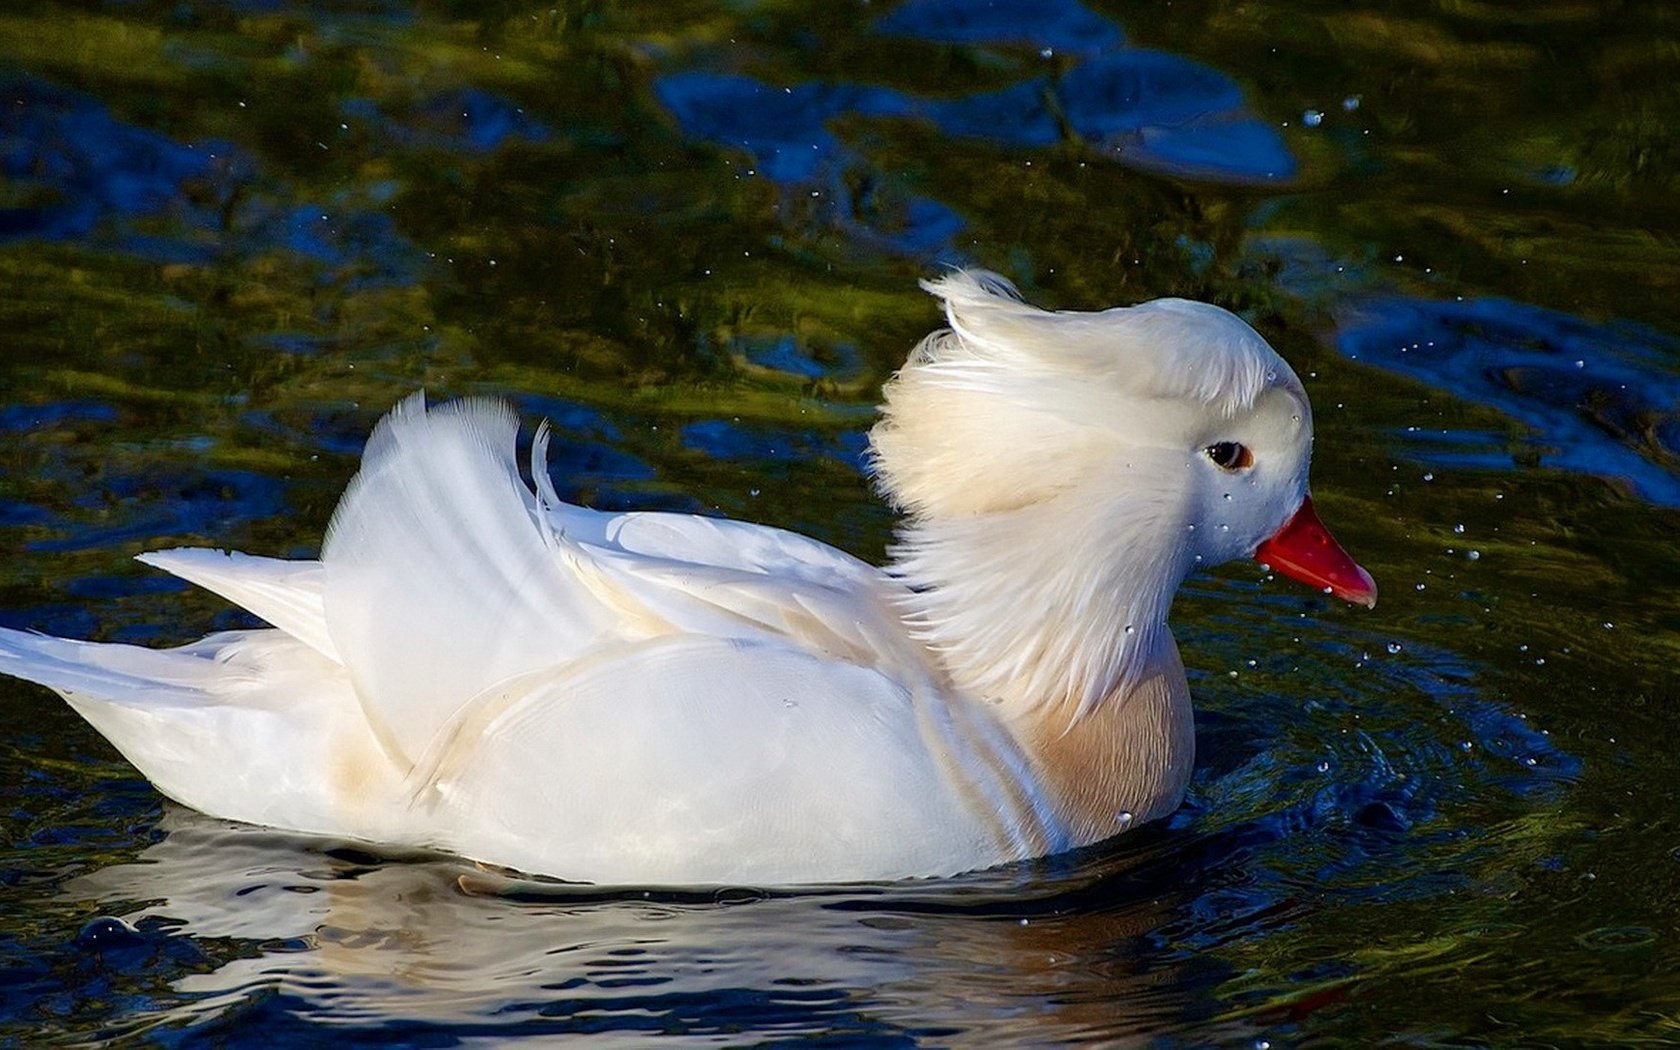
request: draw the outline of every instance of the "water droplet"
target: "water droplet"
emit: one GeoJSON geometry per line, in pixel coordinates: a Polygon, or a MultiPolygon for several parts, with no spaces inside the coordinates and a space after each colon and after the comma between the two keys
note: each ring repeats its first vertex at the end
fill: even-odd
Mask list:
{"type": "Polygon", "coordinates": [[[1222,495],[1222,499],[1226,501],[1231,501],[1233,498],[1232,494],[1227,492],[1222,495]]]}
{"type": "Polygon", "coordinates": [[[1431,482],[1434,480],[1434,476],[1432,472],[1427,472],[1422,476],[1422,480],[1426,482],[1431,482]]]}
{"type": "Polygon", "coordinates": [[[1603,629],[1609,630],[1614,628],[1613,622],[1606,621],[1602,623],[1603,629]]]}
{"type": "Polygon", "coordinates": [[[1327,760],[1320,760],[1315,767],[1316,771],[1321,774],[1326,773],[1330,770],[1331,766],[1330,762],[1327,760]]]}
{"type": "Polygon", "coordinates": [[[1414,586],[1417,591],[1422,591],[1426,589],[1426,584],[1420,582],[1414,586]]]}
{"type": "Polygon", "coordinates": [[[1386,647],[1388,653],[1392,655],[1400,653],[1402,650],[1402,644],[1395,642],[1389,642],[1386,647]]]}
{"type": "Polygon", "coordinates": [[[1459,742],[1458,746],[1462,752],[1470,752],[1474,747],[1474,743],[1468,740],[1464,740],[1459,742]]]}
{"type": "Polygon", "coordinates": [[[1453,530],[1455,534],[1464,534],[1466,530],[1465,524],[1454,524],[1453,530]]]}
{"type": "Polygon", "coordinates": [[[1135,819],[1133,813],[1123,810],[1116,814],[1115,819],[1116,825],[1122,830],[1128,829],[1135,819]]]}
{"type": "Polygon", "coordinates": [[[1230,525],[1221,523],[1218,527],[1220,532],[1230,532],[1230,525]]]}
{"type": "Polygon", "coordinates": [[[1197,527],[1195,523],[1191,523],[1187,525],[1187,532],[1194,532],[1197,527]]]}
{"type": "Polygon", "coordinates": [[[1347,112],[1352,112],[1357,110],[1360,106],[1363,97],[1359,95],[1351,95],[1344,98],[1341,103],[1343,110],[1347,112]]]}
{"type": "Polygon", "coordinates": [[[761,493],[760,489],[755,488],[750,490],[749,491],[749,495],[754,498],[759,497],[761,493]]]}
{"type": "Polygon", "coordinates": [[[1308,109],[1303,114],[1302,121],[1308,127],[1317,127],[1321,125],[1324,119],[1324,113],[1315,109],[1308,109]]]}
{"type": "Polygon", "coordinates": [[[1135,629],[1134,625],[1130,624],[1126,624],[1124,628],[1124,633],[1129,635],[1134,633],[1135,629]]]}
{"type": "Polygon", "coordinates": [[[1466,554],[1467,559],[1473,561],[1479,560],[1481,553],[1477,550],[1469,550],[1466,554]]]}

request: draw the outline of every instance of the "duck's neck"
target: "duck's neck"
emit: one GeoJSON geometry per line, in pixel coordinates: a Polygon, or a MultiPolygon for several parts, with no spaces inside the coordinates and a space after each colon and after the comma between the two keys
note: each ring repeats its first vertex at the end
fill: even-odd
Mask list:
{"type": "Polygon", "coordinates": [[[1184,674],[1165,619],[1174,593],[1190,566],[1186,526],[1164,504],[1088,505],[1056,500],[947,520],[914,520],[903,532],[890,570],[907,585],[905,619],[962,694],[992,703],[1037,767],[1046,789],[1078,842],[1093,841],[1175,807],[1191,762],[1190,708],[1184,674]]]}
{"type": "Polygon", "coordinates": [[[1001,705],[1011,716],[1084,717],[1100,705],[1124,698],[1128,686],[1146,678],[1171,644],[1165,621],[1175,591],[1190,567],[1188,528],[1174,508],[1164,504],[1087,503],[1072,495],[1006,510],[952,518],[912,520],[901,533],[888,570],[906,585],[905,612],[910,629],[934,652],[958,690],[1001,705]]]}
{"type": "Polygon", "coordinates": [[[1059,711],[1047,717],[1017,719],[1011,727],[1036,768],[1042,788],[1074,847],[1089,844],[1172,812],[1180,802],[1194,765],[1193,713],[1184,673],[1171,634],[1163,630],[1159,635],[1164,649],[1148,664],[1150,670],[1080,718],[1066,718],[1059,711]]]}

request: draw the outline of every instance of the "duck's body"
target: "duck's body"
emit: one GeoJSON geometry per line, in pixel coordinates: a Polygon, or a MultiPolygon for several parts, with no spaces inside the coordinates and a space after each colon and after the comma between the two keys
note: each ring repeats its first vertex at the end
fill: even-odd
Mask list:
{"type": "MultiPolygon", "coordinates": [[[[912,515],[894,564],[885,571],[785,530],[677,514],[593,512],[557,500],[534,447],[535,494],[520,479],[513,452],[518,422],[498,404],[404,402],[375,432],[318,561],[289,562],[191,549],[142,556],[143,560],[224,595],[274,625],[160,651],[0,632],[0,669],[55,688],[170,797],[216,816],[375,842],[433,847],[536,873],[607,883],[798,883],[948,874],[1088,844],[1172,810],[1183,793],[1194,753],[1188,688],[1164,615],[1179,582],[1196,564],[1248,553],[1302,522],[1310,428],[1298,382],[1271,350],[1236,318],[1196,304],[1161,304],[1101,314],[1046,314],[1013,300],[987,279],[958,273],[931,287],[946,300],[955,331],[929,339],[893,384],[874,446],[884,487],[912,515]],[[1212,409],[1212,425],[1279,441],[1277,470],[1211,474],[1233,493],[1201,492],[1208,439],[1169,418],[1173,397],[1212,409]],[[1127,344],[1190,333],[1192,361],[1125,358],[1127,344]]],[[[1368,575],[1345,561],[1283,568],[1359,601],[1373,597],[1368,575]]]]}

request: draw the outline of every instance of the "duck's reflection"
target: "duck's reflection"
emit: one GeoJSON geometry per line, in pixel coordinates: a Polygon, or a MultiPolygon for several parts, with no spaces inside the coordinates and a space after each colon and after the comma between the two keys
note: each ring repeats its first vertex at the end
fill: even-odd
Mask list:
{"type": "MultiPolygon", "coordinates": [[[[869,1040],[937,1034],[940,1042],[1100,1039],[1108,1044],[1198,1025],[1213,1012],[1209,988],[1227,974],[1218,964],[1157,945],[1151,934],[1181,911],[1185,896],[1136,873],[1161,847],[1061,864],[1053,862],[944,881],[804,892],[614,890],[522,882],[449,857],[375,858],[356,849],[220,821],[171,805],[159,823],[164,836],[135,861],[74,879],[65,891],[139,923],[156,916],[178,924],[176,936],[238,941],[244,953],[213,970],[180,978],[176,989],[189,999],[175,1022],[193,1025],[278,995],[287,1014],[311,1024],[433,1027],[497,1038],[535,1032],[588,1032],[594,1041],[641,1041],[659,1032],[732,1040],[833,1033],[869,1040]]],[[[1253,1033],[1216,1023],[1220,1039],[1253,1033]]]]}

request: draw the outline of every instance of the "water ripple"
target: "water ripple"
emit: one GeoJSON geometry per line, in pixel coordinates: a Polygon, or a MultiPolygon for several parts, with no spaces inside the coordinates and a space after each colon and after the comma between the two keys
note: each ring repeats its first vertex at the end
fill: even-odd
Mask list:
{"type": "MultiPolygon", "coordinates": [[[[1673,364],[1680,356],[1680,340],[1644,326],[1623,322],[1598,323],[1540,307],[1494,298],[1447,302],[1388,295],[1356,301],[1341,311],[1337,346],[1346,356],[1418,379],[1470,401],[1494,407],[1533,429],[1536,438],[1522,452],[1546,466],[1622,481],[1642,497],[1664,506],[1680,506],[1680,381],[1673,364]]],[[[1483,464],[1493,459],[1484,445],[1473,458],[1483,464]]]]}

